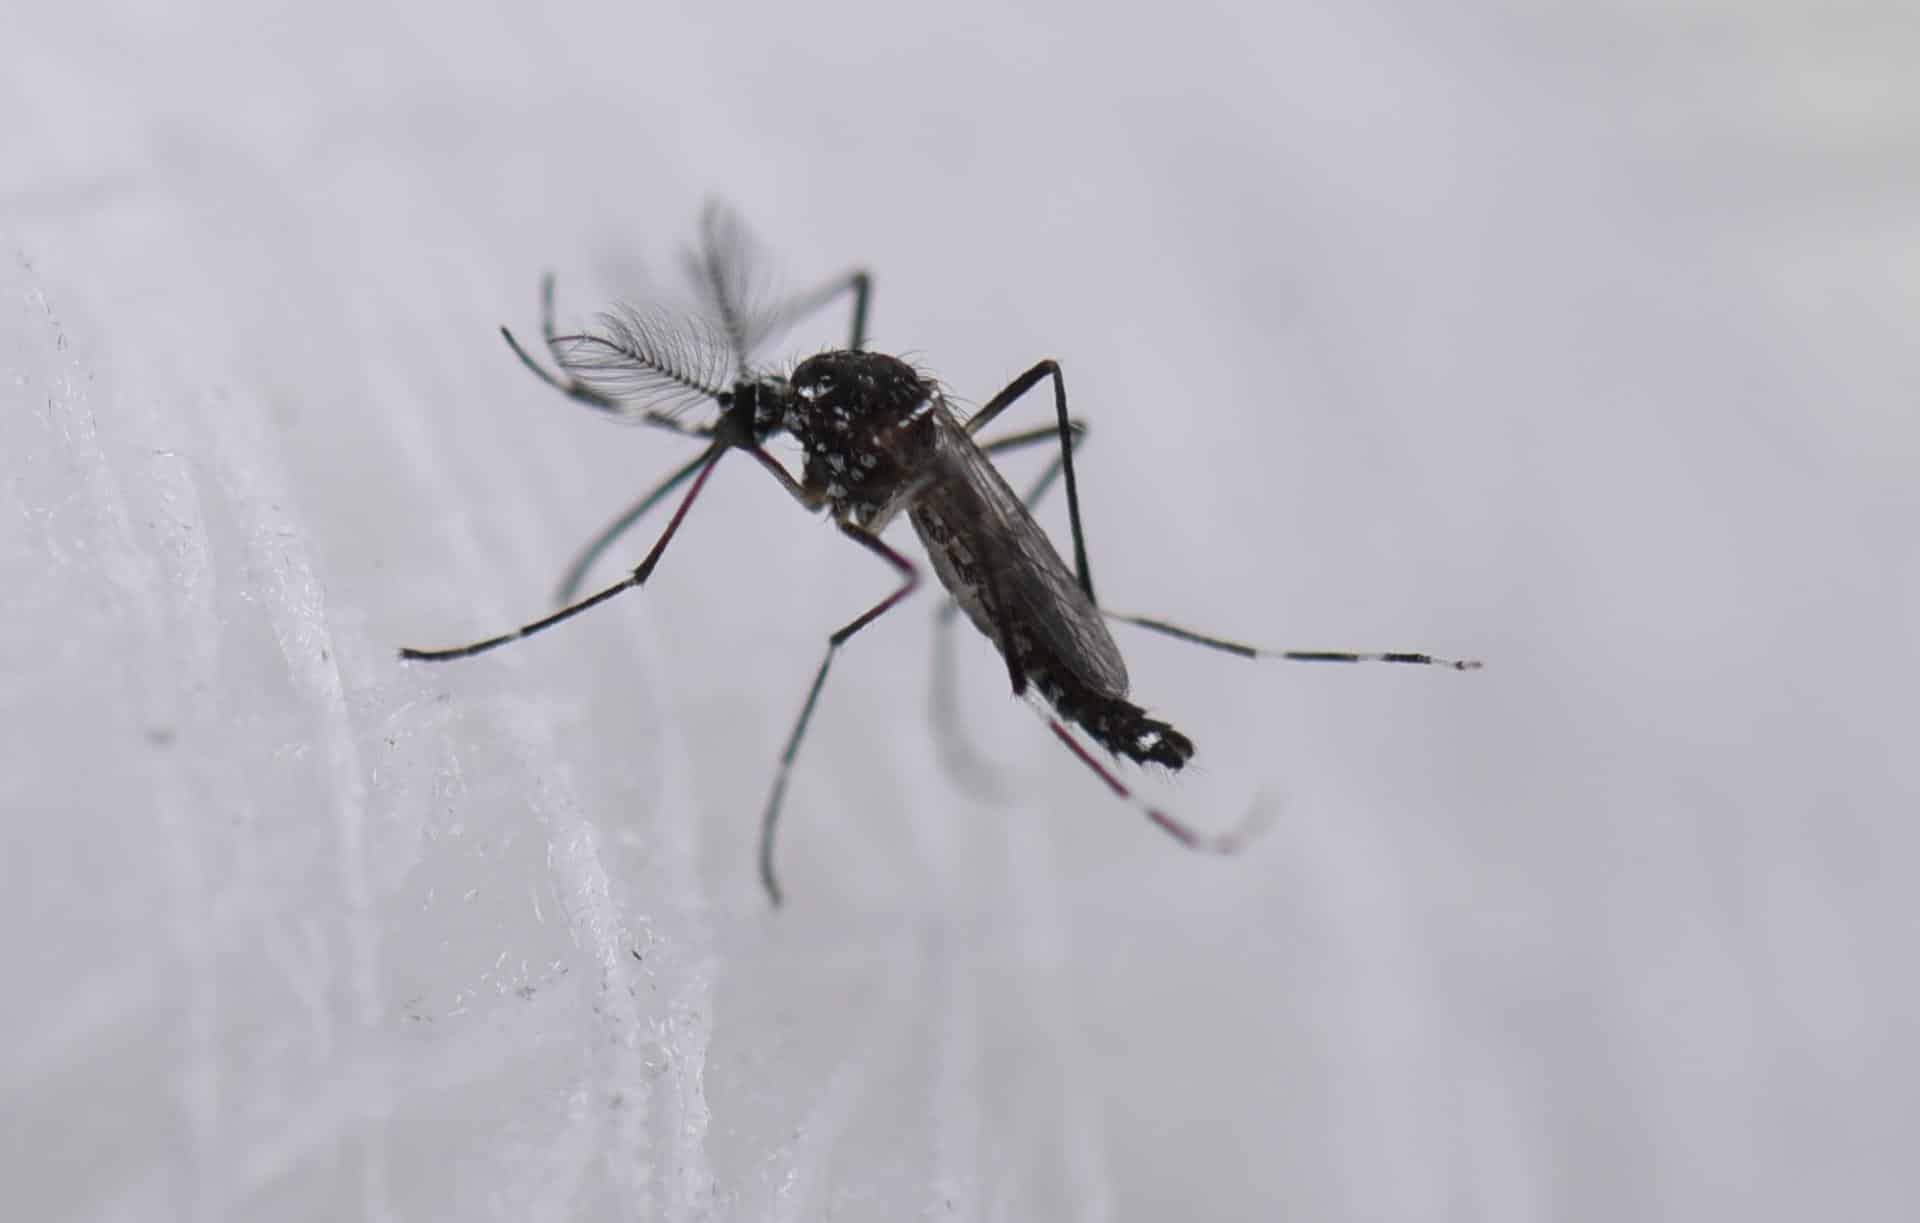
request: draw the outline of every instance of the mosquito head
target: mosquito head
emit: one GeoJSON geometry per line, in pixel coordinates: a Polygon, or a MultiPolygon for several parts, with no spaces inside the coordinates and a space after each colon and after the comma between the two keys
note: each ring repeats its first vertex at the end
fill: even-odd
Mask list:
{"type": "Polygon", "coordinates": [[[778,376],[767,375],[736,383],[732,390],[720,397],[724,421],[739,434],[757,445],[783,429],[794,397],[793,389],[786,379],[778,376]]]}

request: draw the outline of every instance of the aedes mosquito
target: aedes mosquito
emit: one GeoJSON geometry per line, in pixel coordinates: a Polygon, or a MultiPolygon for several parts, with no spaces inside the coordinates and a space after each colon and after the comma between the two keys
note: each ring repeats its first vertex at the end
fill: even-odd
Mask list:
{"type": "Polygon", "coordinates": [[[599,317],[599,330],[563,335],[554,330],[552,277],[542,283],[542,339],[560,374],[549,372],[503,327],[505,341],[529,370],[562,393],[597,410],[706,442],[705,447],[597,534],[568,570],[560,591],[561,610],[508,633],[445,650],[401,649],[403,660],[439,661],[476,655],[543,630],[646,583],[718,462],[733,449],[749,454],[808,512],[827,510],[842,534],[889,565],[901,579],[892,593],[833,633],[781,755],[763,816],[759,852],[760,877],[772,904],[782,900],[774,868],[774,836],[792,768],[832,663],[844,643],[913,593],[920,579],[915,564],[881,539],[883,528],[904,511],[947,593],[1003,657],[1014,695],[1044,701],[1041,713],[1059,740],[1116,795],[1191,850],[1233,854],[1250,838],[1249,823],[1223,834],[1205,835],[1139,798],[1068,729],[1074,725],[1114,756],[1179,771],[1195,753],[1189,738],[1130,701],[1126,664],[1104,621],[1115,620],[1240,657],[1316,662],[1389,662],[1470,670],[1481,664],[1414,653],[1272,650],[1245,645],[1147,617],[1116,614],[1097,605],[1088,564],[1073,456],[1088,427],[1069,415],[1062,371],[1053,359],[1039,361],[962,421],[938,382],[899,358],[864,349],[872,279],[861,269],[767,309],[755,309],[758,247],[730,209],[709,203],[686,263],[707,314],[685,318],[623,305],[599,317]],[[777,333],[844,296],[852,297],[848,346],[807,357],[782,376],[754,366],[754,353],[777,333]],[[626,530],[688,480],[690,486],[654,545],[626,578],[581,600],[574,598],[590,567],[626,530]],[[1055,424],[980,443],[975,437],[1030,390],[1048,380],[1053,388],[1055,424]],[[987,456],[1041,443],[1056,443],[1059,452],[1024,501],[1011,490],[987,456]],[[1028,509],[1059,476],[1065,488],[1074,562],[1070,571],[1028,509]],[[804,447],[804,468],[797,481],[763,445],[784,431],[804,447]],[[701,400],[718,406],[713,423],[694,426],[680,417],[701,400]]]}

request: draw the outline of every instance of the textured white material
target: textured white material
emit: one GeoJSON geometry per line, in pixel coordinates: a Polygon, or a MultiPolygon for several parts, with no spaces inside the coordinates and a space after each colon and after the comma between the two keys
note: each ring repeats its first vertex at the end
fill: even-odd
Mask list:
{"type": "MultiPolygon", "coordinates": [[[[1920,676],[1920,93],[1911,5],[1444,6],[966,6],[17,4],[0,21],[0,960],[0,1197],[19,1220],[1909,1219],[1920,1200],[1915,728],[1920,676]],[[1006,803],[978,801],[943,773],[926,714],[931,597],[877,623],[841,655],[794,778],[780,856],[790,907],[769,914],[752,873],[759,804],[828,632],[891,589],[892,574],[802,515],[754,463],[725,462],[648,587],[538,639],[453,665],[400,665],[395,647],[451,645],[540,615],[572,549],[690,450],[564,401],[521,370],[494,329],[535,330],[538,275],[556,270],[563,318],[670,269],[708,191],[733,201],[799,287],[862,260],[876,275],[872,337],[976,403],[1047,355],[1093,430],[1079,463],[1097,589],[1113,606],[1279,647],[1424,649],[1487,660],[1482,673],[1248,664],[1120,627],[1137,697],[1200,745],[1190,776],[1148,789],[1197,826],[1229,826],[1257,790],[1285,795],[1273,832],[1236,860],[1188,855],[1101,789],[1007,694],[1005,668],[970,631],[956,653],[972,751],[998,761],[1006,803]]],[[[837,317],[790,338],[794,355],[836,340],[837,317]]],[[[652,540],[645,526],[600,571],[609,581],[652,540]]],[[[1044,392],[1003,427],[1050,421],[1044,392]]]]}

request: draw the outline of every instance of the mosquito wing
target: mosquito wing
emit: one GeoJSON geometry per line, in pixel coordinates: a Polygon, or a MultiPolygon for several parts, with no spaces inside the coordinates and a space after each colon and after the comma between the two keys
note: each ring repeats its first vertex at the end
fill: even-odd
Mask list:
{"type": "Polygon", "coordinates": [[[939,575],[976,625],[1007,656],[1010,643],[1002,641],[1001,623],[1028,640],[1031,655],[1064,668],[1092,691],[1123,697],[1129,688],[1125,663],[1100,613],[1029,511],[955,419],[943,411],[937,414],[939,434],[934,460],[939,474],[916,498],[910,513],[939,575]]]}
{"type": "Polygon", "coordinates": [[[701,214],[699,243],[683,252],[682,263],[702,303],[733,357],[733,378],[750,378],[754,369],[754,358],[767,344],[849,287],[845,278],[795,294],[782,295],[763,247],[737,213],[719,200],[709,200],[701,214]]]}
{"type": "Polygon", "coordinates": [[[711,313],[725,339],[733,361],[732,375],[739,379],[749,375],[755,352],[793,321],[788,310],[767,305],[774,295],[774,282],[763,247],[734,210],[718,200],[709,200],[702,212],[698,245],[683,252],[683,263],[706,309],[711,313]]]}

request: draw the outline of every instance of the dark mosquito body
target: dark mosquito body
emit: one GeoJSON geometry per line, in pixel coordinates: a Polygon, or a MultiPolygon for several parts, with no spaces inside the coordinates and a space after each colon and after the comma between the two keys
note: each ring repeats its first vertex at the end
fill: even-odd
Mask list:
{"type": "Polygon", "coordinates": [[[1178,771],[1195,753],[1190,739],[1130,701],[1126,664],[1105,622],[1117,620],[1241,657],[1343,662],[1381,661],[1470,669],[1480,664],[1416,654],[1262,650],[1148,618],[1107,613],[1094,599],[1072,456],[1086,426],[1069,416],[1062,373],[1051,359],[1037,364],[962,421],[937,382],[898,358],[863,349],[870,279],[860,271],[768,310],[754,310],[754,246],[730,212],[711,206],[703,217],[701,245],[688,259],[708,317],[683,320],[626,308],[604,315],[596,332],[561,335],[553,328],[551,280],[543,292],[543,337],[562,375],[551,374],[502,329],[521,362],[549,384],[595,409],[707,442],[704,448],[601,532],[570,569],[561,589],[561,610],[510,633],[445,650],[401,650],[402,658],[435,661],[474,655],[543,630],[647,581],[717,463],[731,450],[746,451],[804,508],[828,512],[841,533],[887,563],[901,579],[895,591],[833,633],[779,762],[762,825],[760,867],[769,897],[781,900],[773,867],[774,833],[793,764],[834,658],[846,641],[911,594],[919,582],[915,565],[880,538],[885,528],[904,512],[952,600],[1003,657],[1013,694],[1044,700],[1051,730],[1110,790],[1190,848],[1231,854],[1249,839],[1251,822],[1223,835],[1205,836],[1134,795],[1067,727],[1076,726],[1113,755],[1178,771]],[[770,336],[843,295],[853,297],[849,346],[807,357],[786,376],[755,370],[751,356],[770,336]],[[584,599],[573,599],[591,564],[638,519],[688,481],[692,481],[656,544],[627,578],[584,599]],[[1041,381],[1052,383],[1055,424],[982,443],[975,436],[1041,381]],[[1059,452],[1025,501],[1009,488],[988,455],[1044,442],[1059,452]],[[1070,570],[1028,508],[1058,477],[1063,477],[1074,546],[1070,570]],[[798,479],[763,446],[781,432],[800,442],[805,459],[798,479]],[[705,400],[719,409],[711,425],[689,425],[679,418],[686,406],[705,400]]]}
{"type": "Polygon", "coordinates": [[[805,487],[823,494],[835,518],[877,535],[894,515],[904,509],[942,584],[1006,662],[1013,692],[1022,696],[1030,685],[1060,714],[1117,755],[1178,770],[1194,752],[1190,740],[1127,701],[1128,677],[1124,660],[1091,596],[1064,563],[1039,525],[956,418],[939,386],[896,357],[841,350],[810,358],[795,369],[785,427],[806,449],[805,487]]]}

